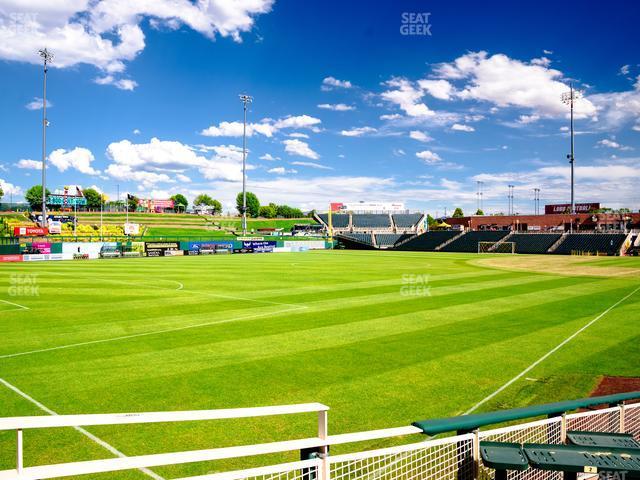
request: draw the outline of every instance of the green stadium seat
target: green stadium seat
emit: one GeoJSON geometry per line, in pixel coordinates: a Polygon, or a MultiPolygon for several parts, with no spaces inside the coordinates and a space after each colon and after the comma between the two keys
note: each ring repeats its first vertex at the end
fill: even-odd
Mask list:
{"type": "Polygon", "coordinates": [[[625,448],[640,449],[640,442],[636,441],[633,435],[622,433],[608,433],[598,432],[576,431],[567,431],[567,439],[571,444],[579,446],[595,446],[609,448],[625,448]]]}
{"type": "Polygon", "coordinates": [[[496,470],[495,480],[506,480],[508,471],[512,470],[523,471],[529,469],[529,464],[520,444],[514,443],[508,443],[484,441],[480,443],[480,454],[484,465],[488,467],[496,470]]]}
{"type": "Polygon", "coordinates": [[[541,470],[566,472],[563,478],[571,480],[577,479],[577,473],[595,473],[606,472],[610,474],[624,474],[625,479],[640,479],[640,451],[633,449],[611,448],[568,445],[538,444],[524,444],[523,449],[531,467],[541,470]]]}

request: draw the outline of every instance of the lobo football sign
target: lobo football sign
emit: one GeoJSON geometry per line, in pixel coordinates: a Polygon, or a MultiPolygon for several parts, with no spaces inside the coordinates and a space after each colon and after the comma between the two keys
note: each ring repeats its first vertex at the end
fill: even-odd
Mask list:
{"type": "MultiPolygon", "coordinates": [[[[571,204],[552,204],[550,205],[545,205],[545,214],[565,214],[570,213],[571,209],[571,204]]],[[[600,203],[576,203],[575,206],[576,213],[589,213],[600,209],[600,203]]]]}

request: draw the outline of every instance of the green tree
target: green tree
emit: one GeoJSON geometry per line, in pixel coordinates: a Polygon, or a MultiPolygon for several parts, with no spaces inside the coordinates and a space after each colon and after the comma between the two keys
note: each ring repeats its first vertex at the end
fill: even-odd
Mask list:
{"type": "Polygon", "coordinates": [[[485,215],[482,209],[478,209],[475,214],[475,215],[479,216],[483,216],[485,215]]]}
{"type": "Polygon", "coordinates": [[[427,224],[429,228],[431,228],[437,224],[437,221],[429,214],[427,214],[427,224]]]}
{"type": "Polygon", "coordinates": [[[222,204],[218,200],[214,199],[211,205],[213,208],[213,212],[212,210],[213,215],[220,215],[222,212],[222,204]]]}
{"type": "Polygon", "coordinates": [[[297,208],[291,208],[292,218],[300,218],[304,217],[304,215],[301,209],[297,208]]]}
{"type": "Polygon", "coordinates": [[[185,211],[188,205],[188,201],[184,195],[180,194],[176,194],[170,197],[170,199],[174,201],[174,211],[176,212],[185,211]]]}
{"type": "Polygon", "coordinates": [[[214,205],[214,201],[209,195],[205,194],[199,194],[194,200],[194,205],[197,206],[202,206],[200,205],[208,206],[212,206],[214,205]]]}
{"type": "MultiPolygon", "coordinates": [[[[42,203],[42,185],[35,185],[28,189],[25,194],[25,198],[33,210],[40,210],[42,203]]],[[[46,188],[46,195],[48,196],[51,192],[46,188]]]]}
{"type": "Polygon", "coordinates": [[[275,218],[277,214],[277,211],[275,207],[270,204],[271,205],[261,206],[259,210],[259,216],[262,217],[270,219],[275,218]]]}
{"type": "Polygon", "coordinates": [[[290,206],[286,205],[278,205],[277,208],[277,215],[278,217],[287,218],[291,218],[292,214],[292,209],[290,206]]]}
{"type": "Polygon", "coordinates": [[[129,194],[127,196],[127,207],[129,212],[135,212],[138,206],[139,200],[139,198],[133,195],[129,194]]]}
{"type": "Polygon", "coordinates": [[[451,216],[454,218],[459,218],[464,217],[464,214],[461,208],[457,207],[454,211],[453,215],[451,216]]]}
{"type": "Polygon", "coordinates": [[[83,191],[83,193],[87,201],[87,207],[95,209],[99,209],[103,201],[103,196],[99,192],[92,188],[88,188],[83,191]]]}
{"type": "Polygon", "coordinates": [[[2,199],[4,195],[4,192],[1,186],[0,189],[0,200],[2,199]]]}
{"type": "MultiPolygon", "coordinates": [[[[260,208],[260,204],[259,200],[256,195],[251,192],[246,192],[246,197],[247,215],[254,218],[258,216],[260,208]]],[[[241,191],[236,198],[236,208],[241,215],[243,212],[243,195],[241,191]]]]}

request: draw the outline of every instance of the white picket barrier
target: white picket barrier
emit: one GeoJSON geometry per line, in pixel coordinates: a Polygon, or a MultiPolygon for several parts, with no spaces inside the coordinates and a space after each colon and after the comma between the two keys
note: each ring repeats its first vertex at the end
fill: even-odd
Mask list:
{"type": "MultiPolygon", "coordinates": [[[[409,426],[328,436],[328,407],[318,403],[296,405],[216,410],[93,415],[68,415],[0,418],[0,430],[15,430],[17,434],[17,464],[15,469],[0,471],[0,480],[34,480],[95,473],[114,472],[131,469],[195,462],[202,462],[304,450],[315,450],[318,454],[307,460],[247,469],[189,477],[179,480],[469,480],[493,478],[494,472],[482,465],[479,453],[479,443],[484,440],[523,443],[539,443],[562,444],[570,430],[631,433],[640,441],[640,403],[616,406],[600,410],[576,413],[499,428],[480,431],[438,439],[428,439],[392,447],[337,455],[328,455],[331,446],[375,440],[395,438],[421,434],[422,430],[413,426],[409,426]],[[41,428],[212,420],[306,413],[316,412],[318,416],[318,432],[316,437],[252,445],[147,455],[59,464],[24,467],[22,461],[24,448],[22,434],[25,429],[41,428]]],[[[511,472],[508,479],[529,480],[554,480],[562,478],[562,473],[531,469],[523,472],[511,472]]]]}

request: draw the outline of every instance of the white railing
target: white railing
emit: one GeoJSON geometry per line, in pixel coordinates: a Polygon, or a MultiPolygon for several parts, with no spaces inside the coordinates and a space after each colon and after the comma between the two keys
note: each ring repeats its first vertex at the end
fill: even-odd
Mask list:
{"type": "MultiPolygon", "coordinates": [[[[631,433],[640,441],[640,403],[619,406],[598,410],[571,414],[494,429],[480,431],[439,439],[429,439],[393,447],[336,455],[328,455],[331,446],[420,434],[422,430],[412,426],[334,435],[328,435],[328,406],[316,403],[298,405],[218,410],[95,415],[76,415],[0,418],[0,430],[16,430],[18,450],[16,469],[0,471],[0,480],[32,480],[197,462],[202,462],[304,450],[317,452],[307,460],[227,472],[188,477],[180,480],[472,480],[493,478],[495,472],[483,466],[479,453],[479,442],[485,440],[524,443],[528,442],[559,444],[564,443],[567,431],[572,430],[631,433]],[[316,437],[252,445],[147,455],[27,467],[22,464],[23,445],[21,432],[25,429],[38,428],[209,420],[255,417],[304,413],[318,413],[318,432],[316,437]]],[[[522,480],[553,480],[561,478],[561,473],[530,469],[523,472],[511,472],[508,478],[522,480]]]]}

